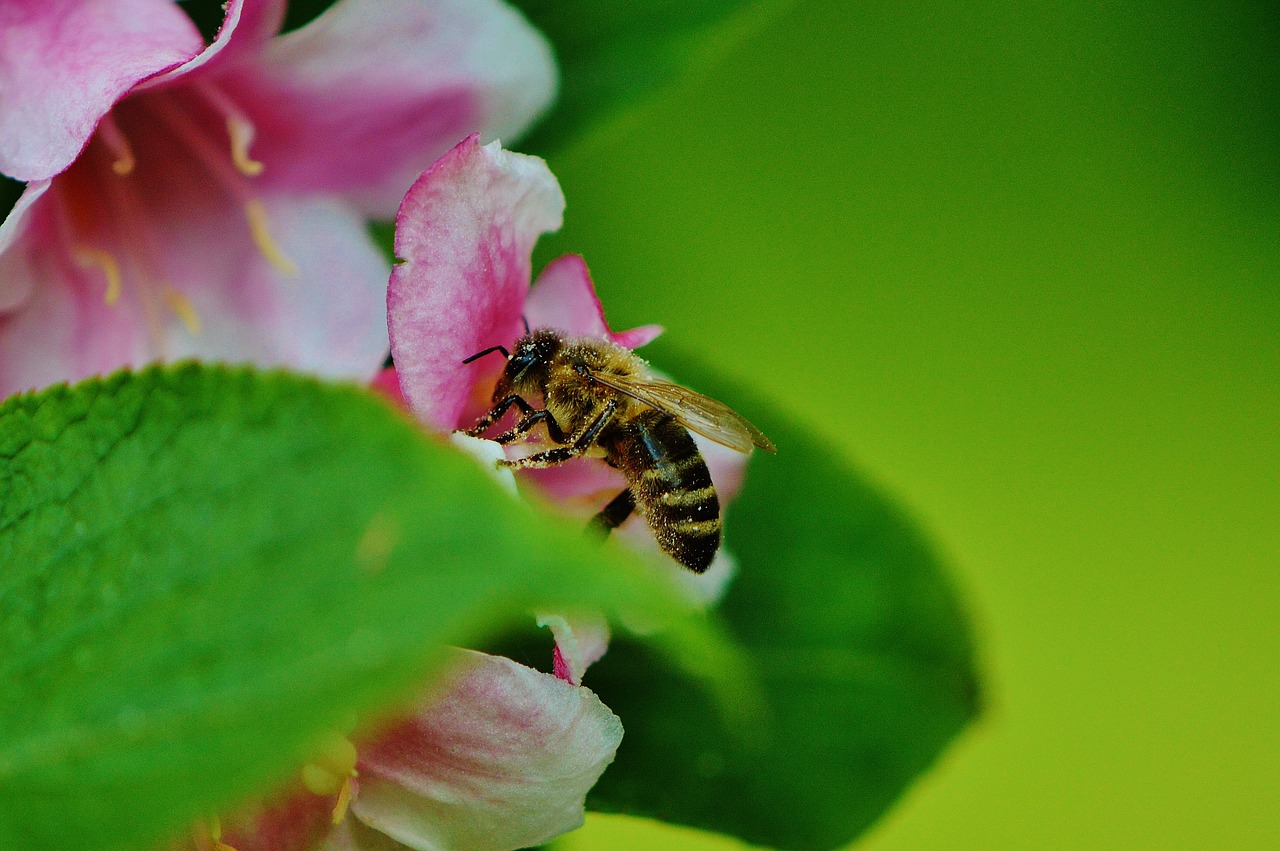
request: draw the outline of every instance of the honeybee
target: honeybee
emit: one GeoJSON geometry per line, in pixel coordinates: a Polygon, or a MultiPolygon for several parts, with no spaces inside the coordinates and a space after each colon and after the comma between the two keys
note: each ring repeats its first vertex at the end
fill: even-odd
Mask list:
{"type": "Polygon", "coordinates": [[[721,541],[720,504],[707,467],[690,431],[742,453],[755,446],[776,453],[774,445],[759,429],[722,403],[677,384],[652,376],[645,361],[622,346],[594,337],[568,338],[552,328],[527,329],[510,353],[502,346],[491,347],[465,360],[465,364],[496,351],[508,358],[492,396],[492,408],[465,433],[480,437],[513,406],[520,412],[514,427],[498,436],[496,442],[507,444],[542,424],[555,448],[503,463],[515,469],[551,467],[577,457],[596,457],[622,472],[628,486],[591,519],[589,526],[607,534],[636,511],[645,518],[662,550],[688,569],[700,574],[710,566],[721,541]],[[544,408],[536,408],[527,400],[541,395],[544,408]]]}

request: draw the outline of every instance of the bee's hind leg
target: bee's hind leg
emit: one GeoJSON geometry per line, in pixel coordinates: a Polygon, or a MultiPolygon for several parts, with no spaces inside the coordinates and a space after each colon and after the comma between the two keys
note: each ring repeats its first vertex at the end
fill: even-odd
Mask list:
{"type": "Polygon", "coordinates": [[[628,519],[635,509],[636,503],[632,491],[628,488],[620,493],[589,521],[586,528],[591,532],[605,536],[628,519]]]}

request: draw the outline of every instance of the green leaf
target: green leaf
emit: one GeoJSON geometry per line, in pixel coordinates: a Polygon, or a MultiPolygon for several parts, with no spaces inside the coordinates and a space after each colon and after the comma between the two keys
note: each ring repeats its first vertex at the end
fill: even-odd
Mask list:
{"type": "MultiPolygon", "coordinates": [[[[366,721],[419,691],[435,666],[441,642],[466,643],[524,616],[531,606],[599,605],[646,619],[669,620],[673,592],[634,569],[625,552],[591,546],[578,529],[550,519],[503,493],[475,462],[426,435],[406,416],[366,391],[280,373],[186,365],[113,376],[10,399],[0,406],[0,848],[138,849],[293,775],[311,755],[318,736],[359,712],[366,721]]],[[[665,633],[693,670],[735,660],[695,621],[665,633]]]]}
{"type": "Polygon", "coordinates": [[[775,0],[702,0],[698,3],[675,0],[617,0],[611,3],[594,0],[514,0],[514,4],[552,41],[562,80],[558,100],[552,111],[531,134],[513,147],[545,156],[561,148],[599,120],[637,102],[686,75],[707,66],[709,60],[783,5],[775,0]]]}
{"type": "Polygon", "coordinates": [[[841,463],[840,454],[795,423],[767,414],[767,407],[742,392],[721,392],[723,383],[702,378],[681,359],[665,356],[659,343],[656,361],[700,390],[713,392],[750,416],[778,445],[778,456],[758,455],[751,461],[745,491],[726,513],[727,545],[739,560],[740,570],[718,610],[759,670],[770,717],[746,745],[724,731],[704,694],[640,643],[619,641],[590,673],[588,683],[624,720],[628,731],[615,763],[588,799],[593,809],[645,816],[733,835],[746,841],[786,849],[828,849],[846,844],[873,823],[980,710],[971,636],[957,600],[929,543],[900,510],[841,463]]]}

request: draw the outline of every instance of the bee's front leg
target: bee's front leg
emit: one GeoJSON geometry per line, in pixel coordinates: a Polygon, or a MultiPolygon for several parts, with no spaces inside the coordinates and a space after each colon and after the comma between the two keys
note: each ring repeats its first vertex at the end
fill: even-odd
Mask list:
{"type": "Polygon", "coordinates": [[[496,403],[474,426],[463,433],[473,437],[478,437],[502,417],[513,405],[519,408],[522,414],[527,415],[535,413],[536,409],[521,397],[513,394],[496,403]]]}

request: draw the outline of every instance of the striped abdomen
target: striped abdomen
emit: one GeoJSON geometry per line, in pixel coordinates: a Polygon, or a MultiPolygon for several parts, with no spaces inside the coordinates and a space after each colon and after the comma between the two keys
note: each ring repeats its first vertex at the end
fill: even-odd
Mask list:
{"type": "Polygon", "coordinates": [[[624,473],[638,510],[645,518],[662,549],[686,567],[698,573],[705,571],[718,551],[721,534],[720,506],[708,469],[690,433],[670,415],[656,410],[644,412],[611,431],[606,447],[611,461],[624,473]]]}

